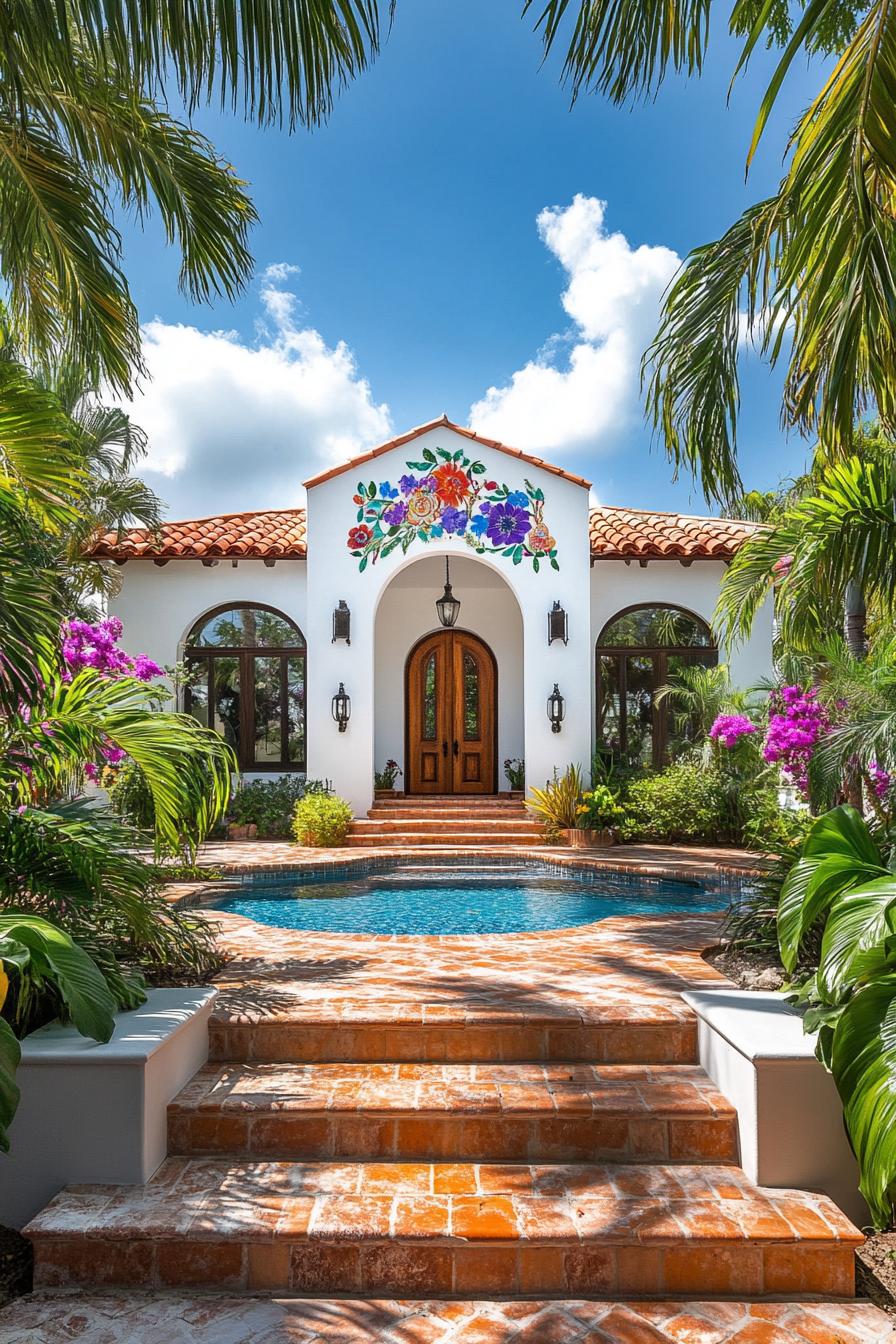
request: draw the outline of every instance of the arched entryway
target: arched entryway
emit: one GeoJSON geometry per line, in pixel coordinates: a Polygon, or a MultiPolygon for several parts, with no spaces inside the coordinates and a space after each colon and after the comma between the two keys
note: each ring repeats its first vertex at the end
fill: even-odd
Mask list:
{"type": "Polygon", "coordinates": [[[497,671],[495,657],[483,640],[466,630],[433,631],[418,642],[408,656],[405,674],[407,792],[414,794],[470,794],[491,793],[497,790],[497,671]]]}

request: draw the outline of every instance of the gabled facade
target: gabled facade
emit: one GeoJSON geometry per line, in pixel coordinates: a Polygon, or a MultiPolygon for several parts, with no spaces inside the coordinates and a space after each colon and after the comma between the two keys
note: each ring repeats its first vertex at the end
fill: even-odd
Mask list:
{"type": "MultiPolygon", "coordinates": [[[[233,741],[246,773],[297,770],[328,780],[362,812],[371,802],[374,772],[392,757],[402,768],[397,786],[418,794],[491,793],[508,788],[503,761],[523,758],[532,785],[575,761],[587,772],[596,747],[659,763],[678,747],[668,715],[652,694],[676,669],[720,657],[709,626],[725,564],[754,527],[742,522],[589,506],[588,481],[441,418],[306,482],[307,509],[270,510],[166,524],[159,538],[140,531],[100,539],[91,553],[124,566],[121,590],[111,607],[123,621],[125,642],[165,664],[187,659],[192,672],[184,706],[233,741]],[[447,628],[436,610],[446,584],[446,561],[459,614],[447,628]],[[350,716],[341,729],[333,717],[340,686],[350,700],[350,716]]],[[[771,614],[764,611],[750,640],[728,658],[734,682],[749,686],[771,669],[771,614]]]]}

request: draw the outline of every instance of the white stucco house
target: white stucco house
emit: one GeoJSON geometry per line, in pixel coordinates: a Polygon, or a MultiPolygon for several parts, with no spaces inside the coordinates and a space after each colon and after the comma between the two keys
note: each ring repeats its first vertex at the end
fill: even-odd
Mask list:
{"type": "MultiPolygon", "coordinates": [[[[308,480],[306,508],[267,509],[165,524],[159,536],[140,530],[102,537],[90,553],[122,567],[122,584],[110,608],[124,623],[123,645],[168,665],[184,659],[192,670],[182,706],[232,741],[246,775],[291,771],[329,780],[360,814],[370,805],[374,771],[392,757],[403,769],[398,786],[415,795],[488,794],[506,789],[505,759],[524,759],[528,782],[538,784],[573,761],[587,772],[596,748],[659,765],[674,746],[668,712],[653,700],[653,691],[681,666],[723,660],[709,625],[725,565],[754,526],[744,522],[589,505],[589,482],[547,462],[473,433],[441,417],[308,480]],[[452,603],[444,598],[448,565],[452,603]]],[[[727,658],[735,684],[750,685],[771,672],[772,611],[765,610],[747,641],[727,658]]]]}

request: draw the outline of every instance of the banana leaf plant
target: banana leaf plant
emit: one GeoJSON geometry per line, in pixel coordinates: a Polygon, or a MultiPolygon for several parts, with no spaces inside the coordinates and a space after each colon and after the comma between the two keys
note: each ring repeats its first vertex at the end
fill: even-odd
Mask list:
{"type": "MultiPolygon", "coordinates": [[[[82,1034],[103,1043],[110,1039],[114,1029],[115,1002],[103,974],[88,954],[62,930],[40,917],[21,914],[0,916],[0,1006],[2,1010],[12,983],[23,978],[39,983],[59,1001],[61,1011],[82,1034]]],[[[8,1130],[17,1110],[21,1094],[14,1076],[22,1053],[10,1021],[0,1015],[0,1151],[9,1151],[8,1130]]]]}
{"type": "Polygon", "coordinates": [[[896,1172],[896,877],[858,810],[845,804],[819,817],[810,829],[799,858],[782,886],[777,919],[778,938],[783,967],[793,975],[810,931],[822,930],[818,969],[801,985],[794,1000],[805,1008],[804,1029],[818,1033],[816,1055],[832,1074],[843,1105],[845,1126],[860,1168],[860,1188],[878,1228],[886,1227],[892,1219],[896,1172]]]}

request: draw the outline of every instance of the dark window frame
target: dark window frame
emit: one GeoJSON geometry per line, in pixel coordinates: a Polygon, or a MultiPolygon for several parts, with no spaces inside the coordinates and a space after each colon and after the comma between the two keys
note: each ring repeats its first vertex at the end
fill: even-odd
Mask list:
{"type": "MultiPolygon", "coordinates": [[[[204,680],[209,723],[214,719],[214,659],[237,659],[240,703],[239,710],[239,749],[237,755],[240,771],[252,773],[305,773],[307,769],[307,704],[304,697],[301,712],[303,759],[294,762],[289,756],[288,662],[301,659],[303,688],[307,688],[307,646],[303,633],[294,621],[282,611],[267,603],[250,601],[232,601],[223,603],[200,616],[194,623],[185,642],[183,658],[189,666],[206,664],[204,680]],[[191,637],[211,620],[226,612],[247,609],[268,612],[293,628],[301,642],[287,646],[241,645],[233,646],[190,644],[191,637]],[[280,660],[280,761],[256,761],[254,757],[255,739],[255,660],[260,657],[280,660]]],[[[184,692],[184,710],[192,714],[192,688],[188,685],[184,692]]]]}
{"type": "Polygon", "coordinates": [[[625,761],[628,747],[627,660],[633,656],[651,661],[651,716],[652,766],[658,770],[669,763],[670,708],[666,699],[658,705],[655,699],[655,692],[668,681],[668,660],[670,655],[692,665],[713,666],[718,665],[718,650],[710,626],[701,616],[678,604],[665,602],[639,602],[619,610],[605,623],[596,642],[594,671],[596,700],[595,745],[596,752],[608,752],[602,732],[606,708],[602,688],[601,659],[614,662],[616,667],[616,682],[619,698],[619,757],[625,761]],[[706,631],[709,642],[702,645],[602,644],[605,634],[620,618],[640,610],[663,610],[678,613],[691,619],[706,631]]]}

